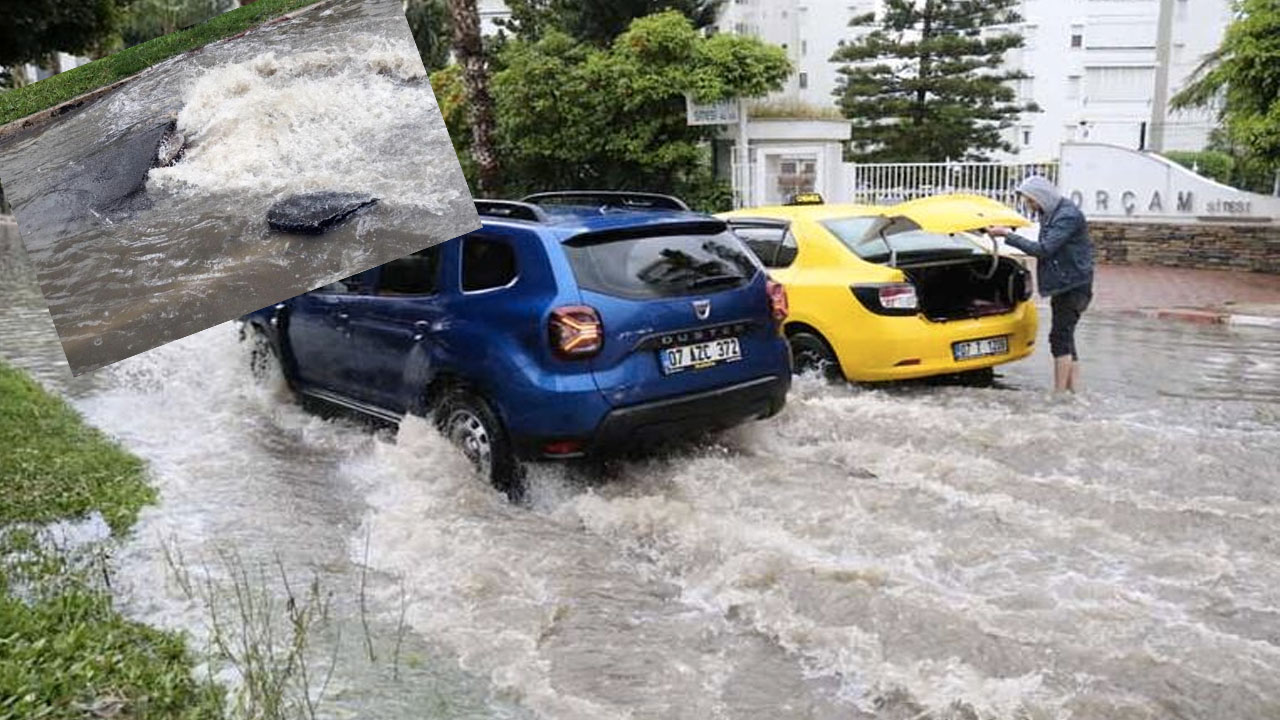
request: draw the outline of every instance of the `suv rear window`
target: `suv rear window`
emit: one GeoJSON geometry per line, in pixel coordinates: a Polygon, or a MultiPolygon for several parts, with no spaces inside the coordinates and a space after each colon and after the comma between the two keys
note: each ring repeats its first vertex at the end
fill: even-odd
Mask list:
{"type": "Polygon", "coordinates": [[[596,242],[566,243],[565,250],[578,282],[582,288],[605,294],[638,299],[694,295],[740,286],[754,278],[759,268],[739,239],[728,230],[714,235],[696,235],[686,234],[616,238],[596,242]]]}

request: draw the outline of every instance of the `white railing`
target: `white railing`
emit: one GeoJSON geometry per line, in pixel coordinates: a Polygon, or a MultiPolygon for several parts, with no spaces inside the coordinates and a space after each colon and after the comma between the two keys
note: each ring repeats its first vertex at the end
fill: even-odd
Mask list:
{"type": "Polygon", "coordinates": [[[892,204],[930,195],[948,193],[967,193],[985,196],[1016,207],[1020,205],[1015,189],[1025,177],[1035,174],[1043,175],[1056,185],[1058,181],[1059,163],[940,162],[936,163],[846,163],[851,202],[870,204],[892,204]]]}

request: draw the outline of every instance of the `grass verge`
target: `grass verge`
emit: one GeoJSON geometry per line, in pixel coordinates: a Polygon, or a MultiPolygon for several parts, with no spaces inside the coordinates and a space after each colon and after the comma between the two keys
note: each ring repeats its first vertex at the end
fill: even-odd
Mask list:
{"type": "Polygon", "coordinates": [[[203,46],[211,42],[235,35],[274,17],[314,3],[319,0],[258,0],[253,3],[219,15],[202,24],[148,41],[101,59],[18,89],[0,93],[0,126],[52,107],[130,76],[168,58],[203,46]]]}
{"type": "Polygon", "coordinates": [[[40,523],[83,517],[97,509],[115,533],[122,533],[134,523],[139,508],[155,499],[154,491],[145,483],[143,462],[86,425],[65,401],[44,391],[35,381],[16,369],[0,364],[0,478],[4,478],[4,502],[0,503],[0,526],[17,522],[40,523]]]}
{"type": "Polygon", "coordinates": [[[183,635],[162,631],[124,618],[113,607],[105,582],[109,577],[103,547],[57,548],[41,538],[38,525],[58,520],[74,520],[98,511],[117,535],[128,530],[141,506],[155,497],[145,482],[142,462],[86,425],[64,401],[47,393],[24,374],[0,363],[0,476],[5,482],[6,498],[0,505],[0,719],[117,717],[144,720],[167,718],[190,720],[223,717],[224,691],[211,683],[194,679],[194,662],[183,635]]]}

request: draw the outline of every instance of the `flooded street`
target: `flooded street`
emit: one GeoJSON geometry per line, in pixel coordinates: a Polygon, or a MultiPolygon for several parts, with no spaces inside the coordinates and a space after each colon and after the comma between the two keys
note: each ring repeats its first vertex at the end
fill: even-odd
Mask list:
{"type": "Polygon", "coordinates": [[[90,370],[478,227],[468,190],[398,0],[326,0],[291,18],[165,62],[51,124],[7,139],[0,147],[0,172],[70,362],[76,373],[90,370]],[[269,206],[293,194],[316,191],[356,192],[379,198],[379,203],[319,238],[272,232],[265,220],[269,206]],[[183,156],[174,166],[151,168],[158,142],[173,122],[186,141],[183,156]]]}
{"type": "Polygon", "coordinates": [[[162,501],[144,512],[136,533],[117,554],[119,595],[129,615],[204,637],[206,619],[171,581],[164,547],[218,571],[217,552],[231,550],[248,562],[280,562],[293,577],[317,575],[334,596],[338,660],[322,716],[395,718],[1275,718],[1280,706],[1280,332],[1183,324],[1101,313],[1087,314],[1079,335],[1087,391],[1079,400],[1051,400],[1044,342],[1029,361],[1005,368],[1000,388],[916,387],[868,390],[800,378],[782,415],[732,432],[698,451],[611,467],[604,478],[557,466],[533,469],[531,509],[512,508],[473,475],[460,457],[421,422],[407,422],[398,437],[305,411],[249,379],[233,326],[222,325],[79,379],[69,377],[19,247],[0,224],[0,354],[71,397],[82,413],[148,461],[162,501]]]}

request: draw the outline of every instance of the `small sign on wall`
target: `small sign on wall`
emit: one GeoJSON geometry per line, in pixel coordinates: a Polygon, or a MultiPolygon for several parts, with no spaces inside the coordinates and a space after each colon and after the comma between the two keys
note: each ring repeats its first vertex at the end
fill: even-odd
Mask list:
{"type": "Polygon", "coordinates": [[[739,102],[736,98],[724,100],[712,103],[699,103],[694,101],[691,95],[686,95],[687,124],[692,126],[697,125],[710,125],[733,124],[739,122],[739,102]]]}

